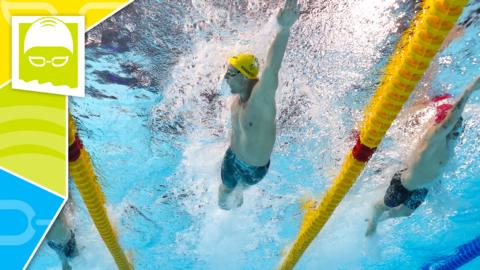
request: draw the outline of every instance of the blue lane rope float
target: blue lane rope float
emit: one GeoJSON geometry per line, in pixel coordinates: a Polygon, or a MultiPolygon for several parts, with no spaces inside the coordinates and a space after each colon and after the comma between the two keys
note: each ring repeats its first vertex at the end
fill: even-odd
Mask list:
{"type": "Polygon", "coordinates": [[[480,255],[480,236],[475,239],[467,243],[457,247],[455,254],[443,257],[439,259],[434,262],[431,262],[423,266],[421,270],[451,270],[456,269],[465,264],[471,261],[480,255]]]}

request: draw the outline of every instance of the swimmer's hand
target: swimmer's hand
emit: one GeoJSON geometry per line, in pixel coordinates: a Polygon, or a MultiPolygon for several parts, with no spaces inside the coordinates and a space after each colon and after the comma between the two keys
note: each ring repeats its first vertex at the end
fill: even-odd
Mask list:
{"type": "Polygon", "coordinates": [[[288,30],[296,21],[299,17],[300,13],[300,6],[297,2],[297,0],[286,0],[285,2],[285,6],[281,9],[277,15],[277,20],[283,31],[284,30],[288,30]]]}

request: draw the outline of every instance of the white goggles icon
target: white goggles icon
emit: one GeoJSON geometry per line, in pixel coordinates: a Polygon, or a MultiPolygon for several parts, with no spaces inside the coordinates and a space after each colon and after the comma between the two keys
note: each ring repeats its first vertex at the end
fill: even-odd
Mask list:
{"type": "Polygon", "coordinates": [[[49,60],[48,61],[45,57],[39,56],[29,56],[29,60],[30,64],[36,67],[44,67],[48,64],[50,64],[54,67],[62,67],[66,65],[70,57],[66,56],[62,56],[54,57],[49,60]]]}

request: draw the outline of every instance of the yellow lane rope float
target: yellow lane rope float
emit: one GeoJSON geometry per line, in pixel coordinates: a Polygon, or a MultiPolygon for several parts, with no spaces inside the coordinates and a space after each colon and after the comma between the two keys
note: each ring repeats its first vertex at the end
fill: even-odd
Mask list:
{"type": "Polygon", "coordinates": [[[106,210],[104,206],[105,201],[103,193],[100,186],[97,181],[97,178],[93,170],[89,155],[84,148],[77,134],[75,124],[73,118],[69,114],[69,172],[83,199],[90,215],[99,233],[114,259],[117,265],[119,270],[132,270],[133,266],[129,262],[118,241],[117,236],[108,218],[106,210]]]}
{"type": "Polygon", "coordinates": [[[449,32],[453,27],[469,0],[427,0],[423,2],[423,7],[408,30],[404,33],[386,68],[381,83],[377,89],[365,113],[365,118],[360,130],[360,134],[352,151],[347,154],[340,172],[333,181],[332,185],[325,193],[319,204],[309,202],[302,225],[295,241],[282,260],[279,269],[284,270],[293,268],[310,244],[326,223],[337,206],[344,197],[360,174],[399,112],[432,60],[449,32]]]}

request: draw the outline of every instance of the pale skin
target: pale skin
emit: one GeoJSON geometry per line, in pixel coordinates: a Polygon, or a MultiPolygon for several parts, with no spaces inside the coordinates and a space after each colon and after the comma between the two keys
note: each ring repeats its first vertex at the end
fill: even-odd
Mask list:
{"type": "Polygon", "coordinates": [[[252,86],[252,84],[244,83],[244,79],[243,75],[231,78],[227,77],[227,82],[230,86],[233,94],[238,94],[232,105],[231,110],[232,129],[231,138],[231,147],[234,153],[241,159],[251,165],[256,166],[262,166],[267,164],[270,158],[274,144],[276,135],[276,125],[275,121],[276,113],[275,96],[278,85],[278,75],[286,48],[289,36],[290,28],[298,18],[299,14],[299,8],[296,0],[287,0],[284,7],[276,17],[281,29],[277,34],[269,50],[265,68],[259,81],[252,86]]]}
{"type": "Polygon", "coordinates": [[[279,12],[277,16],[277,20],[281,30],[276,34],[275,38],[269,50],[265,67],[259,80],[253,80],[246,78],[242,73],[232,77],[227,74],[225,78],[231,89],[232,94],[237,94],[231,107],[231,115],[232,129],[230,142],[232,151],[238,156],[238,158],[253,166],[263,166],[267,164],[270,158],[276,138],[276,113],[275,96],[278,85],[278,75],[285,52],[290,33],[290,29],[300,15],[299,6],[296,0],[286,0],[285,5],[279,12]]]}
{"type": "MultiPolygon", "coordinates": [[[[286,0],[284,7],[277,13],[277,21],[280,27],[279,31],[276,35],[272,44],[269,49],[266,61],[266,65],[259,80],[257,79],[252,80],[239,73],[233,76],[228,71],[225,76],[225,80],[230,87],[232,94],[236,95],[231,106],[231,118],[232,128],[230,142],[230,147],[237,157],[248,164],[254,166],[263,166],[268,163],[272,152],[276,137],[276,113],[275,96],[278,85],[278,75],[284,56],[290,33],[290,28],[296,21],[300,14],[300,8],[296,0],[286,0]]],[[[222,182],[219,187],[219,206],[224,209],[232,209],[228,202],[232,195],[237,198],[236,207],[239,207],[243,202],[243,190],[246,186],[240,181],[235,189],[227,188],[222,182]]],[[[236,69],[229,65],[229,70],[236,69]]]]}
{"type": "MultiPolygon", "coordinates": [[[[457,101],[453,104],[453,108],[449,111],[445,119],[440,123],[436,124],[433,118],[427,125],[427,129],[420,140],[414,151],[410,156],[406,163],[406,169],[401,176],[401,183],[407,190],[411,191],[424,187],[436,179],[440,173],[440,169],[444,166],[448,159],[447,142],[447,136],[454,128],[462,114],[466,103],[472,93],[480,88],[480,77],[470,84],[457,101]]],[[[374,205],[373,214],[369,221],[368,227],[366,233],[367,237],[375,232],[378,222],[390,218],[410,216],[414,211],[402,204],[392,209],[384,204],[383,198],[374,205]]]]}

